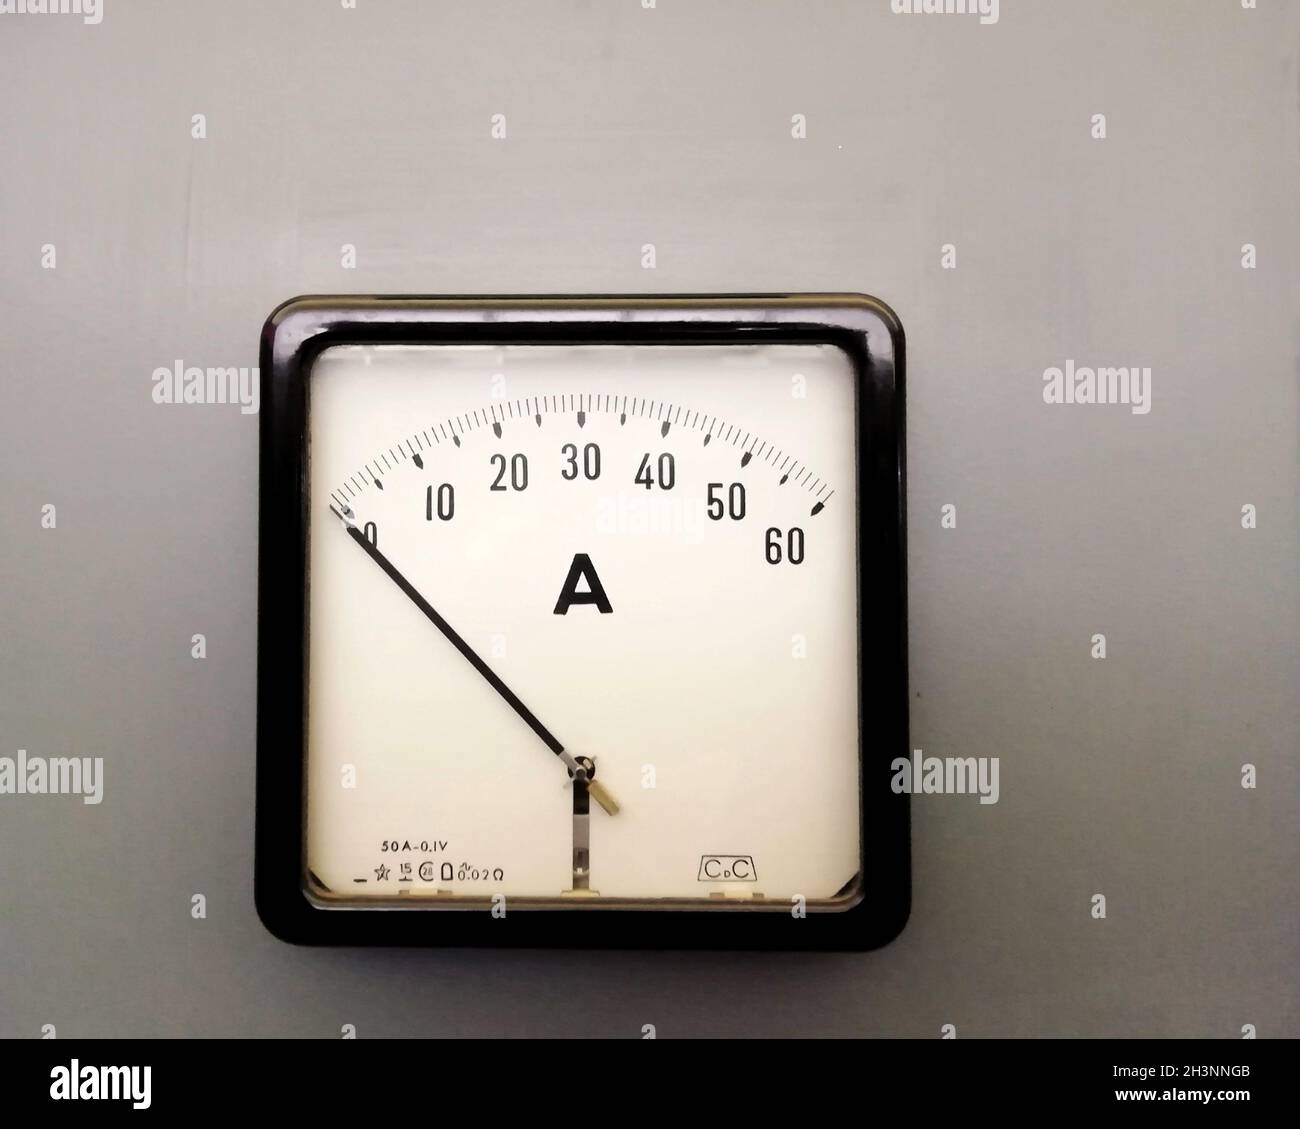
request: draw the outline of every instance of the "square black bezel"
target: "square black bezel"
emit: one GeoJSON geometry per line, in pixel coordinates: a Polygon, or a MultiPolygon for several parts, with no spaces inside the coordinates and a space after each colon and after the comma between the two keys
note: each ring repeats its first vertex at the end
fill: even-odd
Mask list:
{"type": "Polygon", "coordinates": [[[261,385],[255,903],[264,925],[282,940],[306,944],[678,949],[864,950],[886,944],[902,930],[910,910],[909,796],[892,791],[893,759],[908,756],[904,373],[904,332],[894,313],[879,300],[859,294],[652,296],[297,297],[277,307],[264,324],[261,342],[261,385]],[[495,918],[488,910],[429,906],[320,907],[304,889],[308,386],[312,364],[323,349],[344,344],[477,344],[557,345],[832,344],[847,353],[856,375],[856,417],[862,898],[850,908],[794,913],[736,909],[626,908],[520,909],[495,918]]]}

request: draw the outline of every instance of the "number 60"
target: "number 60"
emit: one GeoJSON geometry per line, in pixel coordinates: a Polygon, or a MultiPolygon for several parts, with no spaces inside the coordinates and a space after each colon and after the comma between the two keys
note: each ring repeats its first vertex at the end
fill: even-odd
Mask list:
{"type": "Polygon", "coordinates": [[[780,564],[783,559],[794,565],[800,565],[804,559],[804,546],[805,542],[804,531],[798,527],[794,527],[784,533],[778,527],[771,527],[766,530],[765,541],[765,557],[768,563],[774,565],[780,564]]]}

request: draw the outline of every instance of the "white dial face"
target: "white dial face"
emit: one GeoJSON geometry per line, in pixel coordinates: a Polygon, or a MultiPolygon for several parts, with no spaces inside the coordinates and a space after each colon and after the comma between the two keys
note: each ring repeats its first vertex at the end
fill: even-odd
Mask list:
{"type": "Polygon", "coordinates": [[[860,765],[854,367],[833,345],[334,346],[316,359],[309,381],[309,544],[306,885],[320,902],[392,899],[429,908],[494,898],[608,909],[652,899],[710,909],[744,903],[788,910],[794,897],[835,909],[860,898],[860,765]]]}

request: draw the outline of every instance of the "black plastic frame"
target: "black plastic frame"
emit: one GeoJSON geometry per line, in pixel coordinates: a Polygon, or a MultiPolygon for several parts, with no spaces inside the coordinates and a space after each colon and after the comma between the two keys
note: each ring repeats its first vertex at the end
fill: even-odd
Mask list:
{"type": "Polygon", "coordinates": [[[891,791],[892,760],[908,756],[904,375],[904,339],[901,324],[887,305],[862,294],[817,295],[553,297],[298,297],[278,307],[263,326],[261,345],[258,693],[255,902],[266,928],[282,940],[306,944],[847,950],[871,949],[892,940],[904,927],[910,910],[909,796],[891,791]],[[847,910],[810,910],[804,918],[772,910],[599,908],[577,902],[572,909],[517,909],[495,919],[487,910],[431,906],[321,908],[304,891],[307,410],[310,368],[322,349],[339,344],[484,344],[726,344],[829,343],[846,351],[857,374],[858,555],[863,897],[847,910]]]}

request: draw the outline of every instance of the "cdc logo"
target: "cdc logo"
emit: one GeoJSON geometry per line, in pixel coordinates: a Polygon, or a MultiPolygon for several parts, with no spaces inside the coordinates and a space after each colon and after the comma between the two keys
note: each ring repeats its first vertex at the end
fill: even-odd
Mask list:
{"type": "Polygon", "coordinates": [[[701,861],[698,876],[698,881],[756,881],[756,869],[751,855],[703,855],[701,861]]]}

